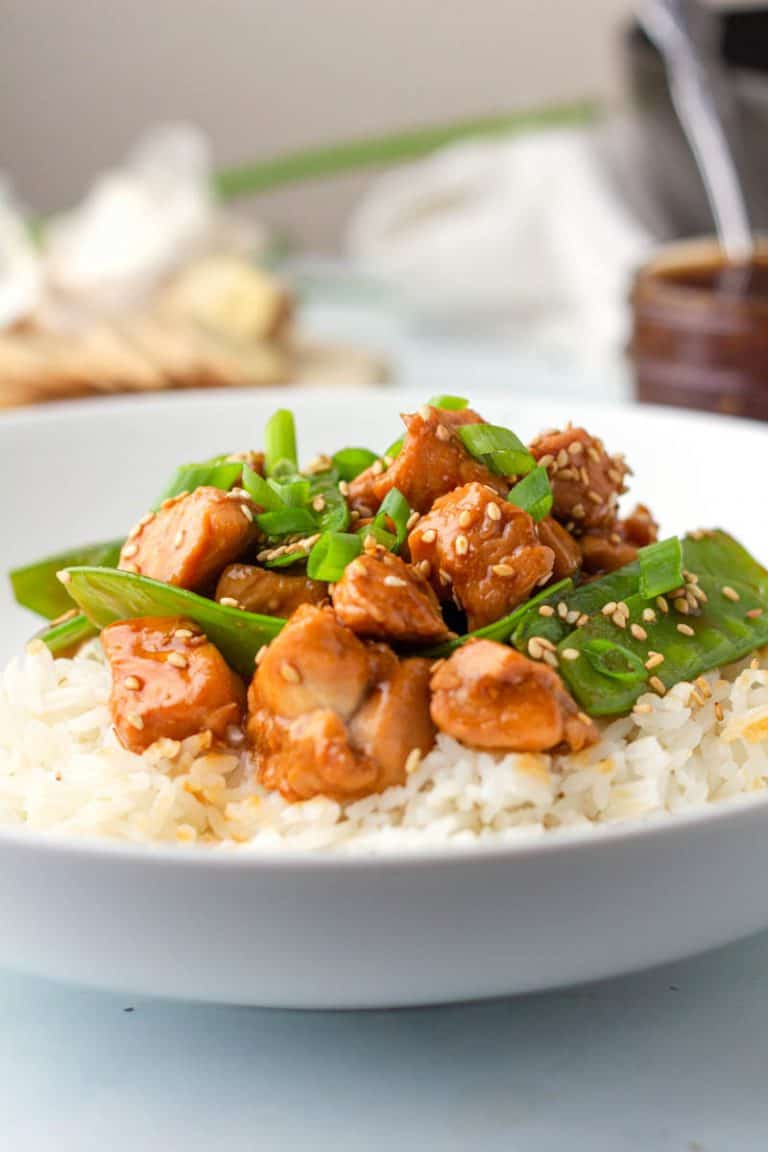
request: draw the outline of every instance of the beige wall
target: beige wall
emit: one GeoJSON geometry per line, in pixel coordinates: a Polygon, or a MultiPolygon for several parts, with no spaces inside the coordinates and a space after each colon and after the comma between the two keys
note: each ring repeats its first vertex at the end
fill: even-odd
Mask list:
{"type": "MultiPolygon", "coordinates": [[[[416,124],[594,95],[614,95],[618,87],[617,39],[632,4],[627,0],[480,0],[474,4],[444,0],[143,0],[0,0],[0,166],[10,171],[20,194],[42,212],[72,200],[97,168],[120,156],[144,127],[159,119],[188,117],[201,124],[212,137],[220,164],[267,155],[277,151],[416,124]]],[[[363,181],[355,178],[312,189],[292,189],[264,198],[258,208],[270,221],[288,226],[315,245],[329,245],[363,181]]]]}

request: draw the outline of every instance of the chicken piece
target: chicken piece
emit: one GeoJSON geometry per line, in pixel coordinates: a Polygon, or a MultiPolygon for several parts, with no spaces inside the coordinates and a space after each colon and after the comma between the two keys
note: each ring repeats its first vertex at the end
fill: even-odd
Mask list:
{"type": "Polygon", "coordinates": [[[205,730],[224,738],[228,728],[241,723],[245,702],[245,690],[241,681],[196,625],[181,618],[147,618],[127,619],[110,625],[101,632],[102,646],[112,672],[110,708],[114,724],[121,742],[132,751],[141,752],[162,737],[180,740],[205,730]]]}
{"type": "Polygon", "coordinates": [[[461,485],[474,481],[486,484],[499,493],[506,494],[510,485],[501,477],[495,475],[468,453],[453,429],[463,424],[482,422],[475,412],[449,412],[424,405],[417,413],[402,416],[407,431],[401,452],[387,469],[378,461],[349,484],[348,499],[350,507],[364,515],[375,512],[388,492],[394,487],[400,490],[412,508],[421,513],[428,511],[435,499],[461,485]]]}
{"type": "Polygon", "coordinates": [[[527,598],[536,587],[547,582],[553,572],[554,551],[540,543],[533,520],[528,514],[481,483],[470,483],[437,499],[430,512],[422,517],[410,534],[408,541],[413,564],[429,575],[438,597],[444,600],[451,599],[466,612],[470,630],[499,619],[527,598]]]}
{"type": "Polygon", "coordinates": [[[248,497],[240,492],[226,493],[216,488],[206,486],[165,501],[158,512],[148,514],[134,528],[122,550],[119,565],[123,569],[193,591],[202,591],[216,578],[223,568],[241,555],[256,536],[252,506],[248,497]]]}
{"type": "Polygon", "coordinates": [[[278,791],[289,801],[305,801],[321,794],[344,802],[350,801],[386,787],[378,763],[351,748],[346,726],[338,714],[328,709],[308,712],[289,721],[272,715],[265,709],[252,714],[249,729],[261,764],[261,780],[265,787],[278,791]]]}
{"type": "Polygon", "coordinates": [[[342,577],[335,585],[332,596],[333,606],[340,621],[357,634],[406,644],[433,643],[446,639],[451,635],[442,617],[437,599],[428,581],[420,572],[383,548],[364,553],[347,566],[342,577]]]}
{"type": "Polygon", "coordinates": [[[321,604],[328,600],[328,587],[326,583],[311,580],[302,575],[290,575],[283,572],[240,563],[227,566],[219,579],[215,595],[216,600],[221,603],[236,602],[237,606],[251,612],[289,618],[301,604],[321,604]]]}
{"type": "Polygon", "coordinates": [[[474,640],[460,648],[438,666],[431,679],[432,696],[431,715],[438,729],[470,747],[526,753],[546,752],[565,744],[571,751],[577,751],[599,739],[596,727],[578,708],[556,672],[546,665],[531,660],[505,645],[487,640],[474,640]]]}
{"type": "Polygon", "coordinates": [[[560,580],[570,577],[578,572],[582,563],[582,552],[578,541],[556,520],[550,516],[546,516],[537,525],[538,536],[541,543],[552,550],[554,556],[553,579],[560,580]]]}
{"type": "Polygon", "coordinates": [[[425,756],[434,745],[435,727],[430,714],[429,684],[432,662],[421,657],[398,661],[391,676],[378,685],[352,719],[348,727],[353,745],[380,766],[379,788],[383,788],[404,783],[407,762],[414,750],[425,756]]]}
{"type": "MultiPolygon", "coordinates": [[[[280,633],[265,650],[252,681],[251,692],[258,703],[277,715],[289,719],[314,710],[331,710],[346,720],[358,709],[369,687],[371,676],[371,658],[363,642],[339,622],[332,608],[302,605],[293,615],[280,633]]],[[[255,708],[249,697],[249,707],[255,708]]]]}
{"type": "Polygon", "coordinates": [[[530,450],[539,463],[547,469],[554,498],[552,515],[576,535],[589,530],[603,528],[613,523],[616,517],[617,496],[626,490],[624,481],[629,470],[621,455],[609,456],[600,440],[592,437],[582,428],[568,428],[563,430],[543,434],[530,445],[530,450]]]}
{"type": "Polygon", "coordinates": [[[584,569],[592,575],[609,573],[634,561],[637,557],[638,549],[652,543],[657,539],[658,527],[649,510],[643,505],[638,505],[626,520],[617,520],[607,531],[584,534],[581,541],[584,569]]]}

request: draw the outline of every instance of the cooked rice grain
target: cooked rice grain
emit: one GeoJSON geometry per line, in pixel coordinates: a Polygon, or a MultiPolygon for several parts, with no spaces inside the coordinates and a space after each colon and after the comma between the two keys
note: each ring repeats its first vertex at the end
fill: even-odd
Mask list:
{"type": "Polygon", "coordinates": [[[213,749],[206,737],[159,742],[142,757],[126,751],[116,740],[108,712],[109,675],[98,642],[91,642],[75,659],[54,659],[42,643],[34,641],[23,658],[12,662],[4,672],[0,694],[0,824],[50,830],[69,835],[129,840],[219,844],[243,851],[291,849],[373,853],[489,842],[513,842],[552,834],[565,827],[597,828],[613,822],[696,808],[762,790],[768,782],[768,677],[764,657],[709,674],[696,685],[679,684],[664,696],[646,694],[637,713],[603,726],[601,743],[575,756],[473,753],[444,735],[401,786],[344,806],[323,798],[292,805],[256,785],[241,753],[213,749]]]}

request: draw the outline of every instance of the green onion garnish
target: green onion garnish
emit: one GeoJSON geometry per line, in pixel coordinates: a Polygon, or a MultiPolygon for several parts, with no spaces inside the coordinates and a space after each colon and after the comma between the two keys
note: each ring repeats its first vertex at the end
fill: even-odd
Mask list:
{"type": "MultiPolygon", "coordinates": [[[[307,575],[312,579],[334,583],[341,578],[347,565],[359,555],[362,550],[361,538],[355,534],[329,532],[322,535],[310,552],[307,565],[307,575]]],[[[328,671],[332,675],[332,668],[328,671]]]]}
{"type": "Polygon", "coordinates": [[[304,508],[295,508],[285,507],[281,509],[266,512],[256,516],[256,522],[261,530],[269,537],[276,537],[297,534],[310,534],[316,532],[316,521],[311,512],[304,508]]]}
{"type": "Polygon", "coordinates": [[[175,472],[169,484],[153,508],[155,512],[165,500],[171,499],[186,492],[191,492],[200,487],[205,486],[218,488],[228,492],[236,482],[243,468],[242,462],[228,461],[224,455],[206,461],[182,465],[175,472]]]}
{"type": "Polygon", "coordinates": [[[292,508],[302,508],[310,502],[311,490],[310,480],[302,478],[295,478],[285,483],[270,479],[266,482],[280,500],[284,506],[292,508]]]}
{"type": "Polygon", "coordinates": [[[361,473],[378,459],[377,455],[368,449],[356,447],[348,447],[337,452],[333,457],[333,464],[341,480],[348,482],[353,480],[361,473]]]}
{"type": "Polygon", "coordinates": [[[541,466],[537,466],[512,488],[507,497],[508,501],[527,512],[537,522],[544,518],[550,513],[554,501],[547,470],[541,466]]]}
{"type": "Polygon", "coordinates": [[[594,669],[608,678],[624,683],[638,683],[647,679],[647,672],[642,660],[631,650],[610,640],[593,636],[580,645],[580,650],[594,669]]]}
{"type": "Polygon", "coordinates": [[[297,472],[298,466],[295,424],[293,415],[289,410],[281,409],[276,411],[266,424],[264,434],[265,470],[268,476],[274,475],[281,465],[288,464],[293,473],[297,472]]]}
{"type": "Polygon", "coordinates": [[[472,456],[484,463],[490,471],[503,476],[524,475],[530,472],[536,465],[535,459],[526,447],[512,431],[503,427],[486,424],[463,425],[455,430],[472,456]]]}
{"type": "Polygon", "coordinates": [[[404,442],[404,437],[401,437],[390,445],[384,454],[384,456],[392,460],[396,459],[402,450],[404,442]]]}
{"type": "Polygon", "coordinates": [[[256,505],[267,511],[275,511],[284,507],[284,503],[274,486],[269,484],[266,480],[247,465],[244,464],[242,480],[244,488],[256,505]]]}
{"type": "Polygon", "coordinates": [[[428,405],[441,410],[448,411],[461,411],[467,408],[469,403],[467,399],[462,397],[449,395],[436,395],[426,402],[428,405]]]}
{"type": "Polygon", "coordinates": [[[652,599],[681,586],[684,582],[682,545],[679,537],[672,537],[647,546],[638,551],[638,558],[640,566],[639,581],[639,592],[643,598],[652,599]]]}
{"type": "Polygon", "coordinates": [[[379,541],[393,551],[398,551],[406,539],[407,533],[407,524],[411,514],[411,509],[401,492],[394,487],[388,492],[379,509],[372,523],[360,530],[363,536],[370,533],[378,538],[378,533],[383,530],[388,538],[393,539],[393,545],[387,544],[384,539],[379,541]],[[388,527],[388,520],[395,524],[394,538],[388,527]]]}

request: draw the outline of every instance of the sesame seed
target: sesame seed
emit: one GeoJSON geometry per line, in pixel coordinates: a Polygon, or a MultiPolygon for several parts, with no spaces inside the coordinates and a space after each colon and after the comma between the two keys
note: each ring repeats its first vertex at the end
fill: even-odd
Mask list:
{"type": "Polygon", "coordinates": [[[338,487],[341,494],[346,497],[349,493],[349,484],[345,481],[341,480],[339,483],[338,487]]]}
{"type": "Polygon", "coordinates": [[[138,677],[130,675],[124,679],[123,683],[124,687],[130,691],[137,691],[141,689],[142,683],[138,677]]]}
{"type": "Polygon", "coordinates": [[[406,775],[411,775],[417,770],[422,758],[422,754],[420,748],[412,748],[405,761],[405,769],[406,775]]]}
{"type": "Polygon", "coordinates": [[[185,533],[183,529],[180,529],[175,536],[173,544],[174,548],[180,548],[183,543],[185,533]]]}
{"type": "Polygon", "coordinates": [[[422,543],[430,544],[436,541],[437,537],[437,531],[434,529],[428,529],[422,533],[421,537],[422,543]]]}
{"type": "Polygon", "coordinates": [[[323,511],[326,506],[326,502],[324,497],[321,493],[314,498],[312,502],[312,507],[314,511],[319,512],[323,511]]]}
{"type": "Polygon", "coordinates": [[[550,605],[541,605],[538,610],[539,615],[543,617],[552,617],[554,614],[554,608],[550,605]]]}
{"type": "Polygon", "coordinates": [[[715,703],[714,708],[715,715],[718,722],[722,722],[724,718],[723,709],[722,705],[719,701],[715,703]]]}
{"type": "Polygon", "coordinates": [[[561,655],[563,659],[570,661],[578,659],[580,654],[578,650],[573,648],[567,648],[562,651],[561,655]]]}
{"type": "Polygon", "coordinates": [[[601,614],[605,616],[610,616],[616,611],[618,604],[614,601],[609,601],[603,606],[601,610],[601,614]]]}
{"type": "Polygon", "coordinates": [[[280,667],[280,673],[283,679],[288,683],[297,684],[301,683],[301,675],[297,668],[293,665],[287,662],[283,662],[280,667]]]}
{"type": "Polygon", "coordinates": [[[556,459],[557,465],[559,469],[567,468],[568,462],[568,454],[565,449],[561,449],[558,453],[556,459]]]}
{"type": "Polygon", "coordinates": [[[583,485],[586,486],[590,483],[590,478],[589,473],[586,467],[582,466],[579,473],[580,478],[583,485]]]}
{"type": "Polygon", "coordinates": [[[249,523],[253,523],[254,519],[254,515],[250,507],[245,504],[240,504],[240,510],[245,518],[249,523]]]}
{"type": "Polygon", "coordinates": [[[571,510],[571,514],[574,519],[583,519],[585,516],[585,511],[584,507],[581,503],[577,503],[571,510]]]}
{"type": "Polygon", "coordinates": [[[577,714],[577,719],[583,724],[587,725],[591,725],[591,718],[583,711],[578,711],[577,714]]]}
{"type": "Polygon", "coordinates": [[[628,619],[621,611],[617,610],[611,617],[613,624],[618,627],[624,629],[627,627],[628,619]]]}
{"type": "Polygon", "coordinates": [[[658,676],[651,676],[648,681],[649,685],[658,695],[663,696],[666,694],[667,688],[658,676]]]}
{"type": "Polygon", "coordinates": [[[634,706],[633,712],[637,714],[650,714],[653,710],[652,705],[647,703],[639,703],[634,706]]]}
{"type": "Polygon", "coordinates": [[[499,521],[502,515],[500,507],[496,504],[490,501],[486,506],[486,512],[489,519],[495,521],[499,521]]]}
{"type": "Polygon", "coordinates": [[[690,613],[690,605],[686,598],[679,597],[673,600],[673,606],[677,612],[686,615],[690,613]]]}
{"type": "Polygon", "coordinates": [[[137,543],[127,543],[122,550],[122,556],[128,560],[137,554],[139,549],[137,543]]]}
{"type": "Polygon", "coordinates": [[[223,596],[218,601],[220,605],[227,607],[240,608],[241,606],[240,602],[235,598],[228,596],[223,596]]]}
{"type": "Polygon", "coordinates": [[[647,670],[651,670],[659,666],[663,663],[665,658],[663,654],[654,651],[650,651],[644,665],[647,670]]]}
{"type": "Polygon", "coordinates": [[[425,577],[429,577],[431,573],[432,569],[431,562],[427,560],[423,560],[416,566],[421,573],[425,577]]]}
{"type": "Polygon", "coordinates": [[[647,640],[647,633],[638,623],[633,623],[630,628],[630,631],[633,637],[641,641],[647,640]]]}
{"type": "Polygon", "coordinates": [[[683,569],[683,576],[686,582],[689,583],[694,584],[698,583],[699,578],[698,575],[688,570],[683,569]]]}
{"type": "Polygon", "coordinates": [[[129,724],[137,730],[141,731],[144,727],[144,721],[138,714],[127,714],[126,718],[129,724]]]}
{"type": "Polygon", "coordinates": [[[436,430],[436,435],[439,440],[446,442],[450,439],[451,434],[448,428],[441,424],[439,424],[436,430]]]}
{"type": "Polygon", "coordinates": [[[180,652],[172,651],[167,655],[167,662],[173,666],[180,669],[188,667],[188,658],[180,652]]]}
{"type": "Polygon", "coordinates": [[[541,467],[548,469],[554,464],[555,460],[554,456],[550,454],[546,454],[541,456],[538,462],[541,467]]]}
{"type": "Polygon", "coordinates": [[[567,604],[563,601],[559,601],[557,605],[557,614],[560,619],[566,620],[568,612],[567,604]]]}
{"type": "Polygon", "coordinates": [[[473,517],[471,511],[466,509],[461,512],[459,519],[459,526],[466,529],[472,522],[473,517]]]}
{"type": "Polygon", "coordinates": [[[574,456],[579,455],[583,452],[583,444],[578,440],[572,442],[568,447],[569,454],[574,456]]]}
{"type": "Polygon", "coordinates": [[[364,550],[369,553],[375,553],[378,549],[378,543],[376,539],[371,533],[365,536],[363,543],[364,550]]]}
{"type": "Polygon", "coordinates": [[[407,587],[407,581],[399,577],[392,575],[388,575],[383,579],[383,584],[388,587],[407,587]]]}
{"type": "Polygon", "coordinates": [[[72,578],[70,573],[65,570],[61,570],[56,573],[56,576],[59,582],[66,585],[70,583],[72,578]]]}
{"type": "Polygon", "coordinates": [[[566,622],[569,624],[576,624],[581,614],[578,609],[573,609],[568,612],[566,616],[566,622]]]}
{"type": "Polygon", "coordinates": [[[556,648],[554,643],[550,640],[543,636],[539,636],[538,639],[539,643],[543,649],[555,652],[556,648]]]}
{"type": "Polygon", "coordinates": [[[371,475],[378,476],[382,474],[384,470],[383,462],[378,458],[371,466],[371,475]]]}
{"type": "Polygon", "coordinates": [[[595,504],[602,504],[602,498],[599,493],[593,490],[589,490],[587,494],[588,498],[595,504]]]}
{"type": "Polygon", "coordinates": [[[701,694],[705,699],[709,699],[711,697],[712,693],[709,683],[703,676],[699,676],[694,682],[701,694]]]}
{"type": "Polygon", "coordinates": [[[708,596],[700,586],[696,585],[690,588],[690,592],[695,601],[703,604],[708,602],[708,596]]]}
{"type": "Polygon", "coordinates": [[[732,602],[738,602],[740,598],[739,594],[731,587],[726,585],[721,588],[722,595],[732,602]]]}
{"type": "Polygon", "coordinates": [[[689,625],[681,623],[676,624],[676,630],[680,633],[687,636],[694,636],[695,632],[693,628],[689,625]]]}
{"type": "Polygon", "coordinates": [[[438,577],[441,584],[446,585],[450,585],[452,582],[452,578],[450,574],[441,568],[438,572],[438,577]]]}
{"type": "Polygon", "coordinates": [[[508,577],[515,574],[515,569],[511,565],[504,563],[499,563],[491,566],[491,571],[496,575],[502,577],[508,577]]]}
{"type": "Polygon", "coordinates": [[[763,614],[763,608],[754,608],[746,611],[746,618],[751,619],[755,619],[759,617],[763,614]]]}
{"type": "Polygon", "coordinates": [[[668,603],[666,599],[662,594],[656,598],[656,602],[657,606],[662,613],[667,614],[669,611],[669,607],[668,603]]]}
{"type": "Polygon", "coordinates": [[[596,463],[600,463],[601,459],[600,454],[598,450],[594,445],[590,445],[587,449],[587,453],[592,461],[596,463]]]}
{"type": "Polygon", "coordinates": [[[190,639],[196,634],[193,630],[183,627],[181,627],[174,630],[173,637],[184,640],[186,639],[190,639]]]}
{"type": "Polygon", "coordinates": [[[454,549],[457,555],[463,556],[467,554],[469,550],[469,539],[463,534],[459,534],[456,538],[454,544],[454,549]]]}
{"type": "Polygon", "coordinates": [[[407,521],[406,527],[409,531],[413,529],[420,519],[420,515],[417,511],[413,511],[407,521]]]}
{"type": "Polygon", "coordinates": [[[543,661],[549,666],[553,668],[558,668],[558,659],[554,652],[547,650],[545,650],[542,655],[543,661]]]}
{"type": "Polygon", "coordinates": [[[617,604],[617,609],[623,614],[629,617],[629,608],[625,601],[618,601],[617,604]]]}
{"type": "Polygon", "coordinates": [[[609,468],[608,473],[609,478],[614,484],[618,485],[622,483],[623,478],[622,473],[618,470],[614,468],[609,468]]]}
{"type": "Polygon", "coordinates": [[[267,647],[263,645],[256,654],[254,661],[257,666],[260,665],[267,653],[267,647]]]}
{"type": "Polygon", "coordinates": [[[588,614],[583,613],[578,617],[577,623],[579,627],[584,627],[590,622],[590,618],[588,614]]]}
{"type": "Polygon", "coordinates": [[[652,623],[656,622],[657,617],[655,612],[649,608],[645,608],[642,613],[642,618],[645,623],[652,623]]]}
{"type": "Polygon", "coordinates": [[[543,649],[539,638],[533,636],[528,643],[528,654],[534,659],[541,659],[544,649],[543,649]]]}

